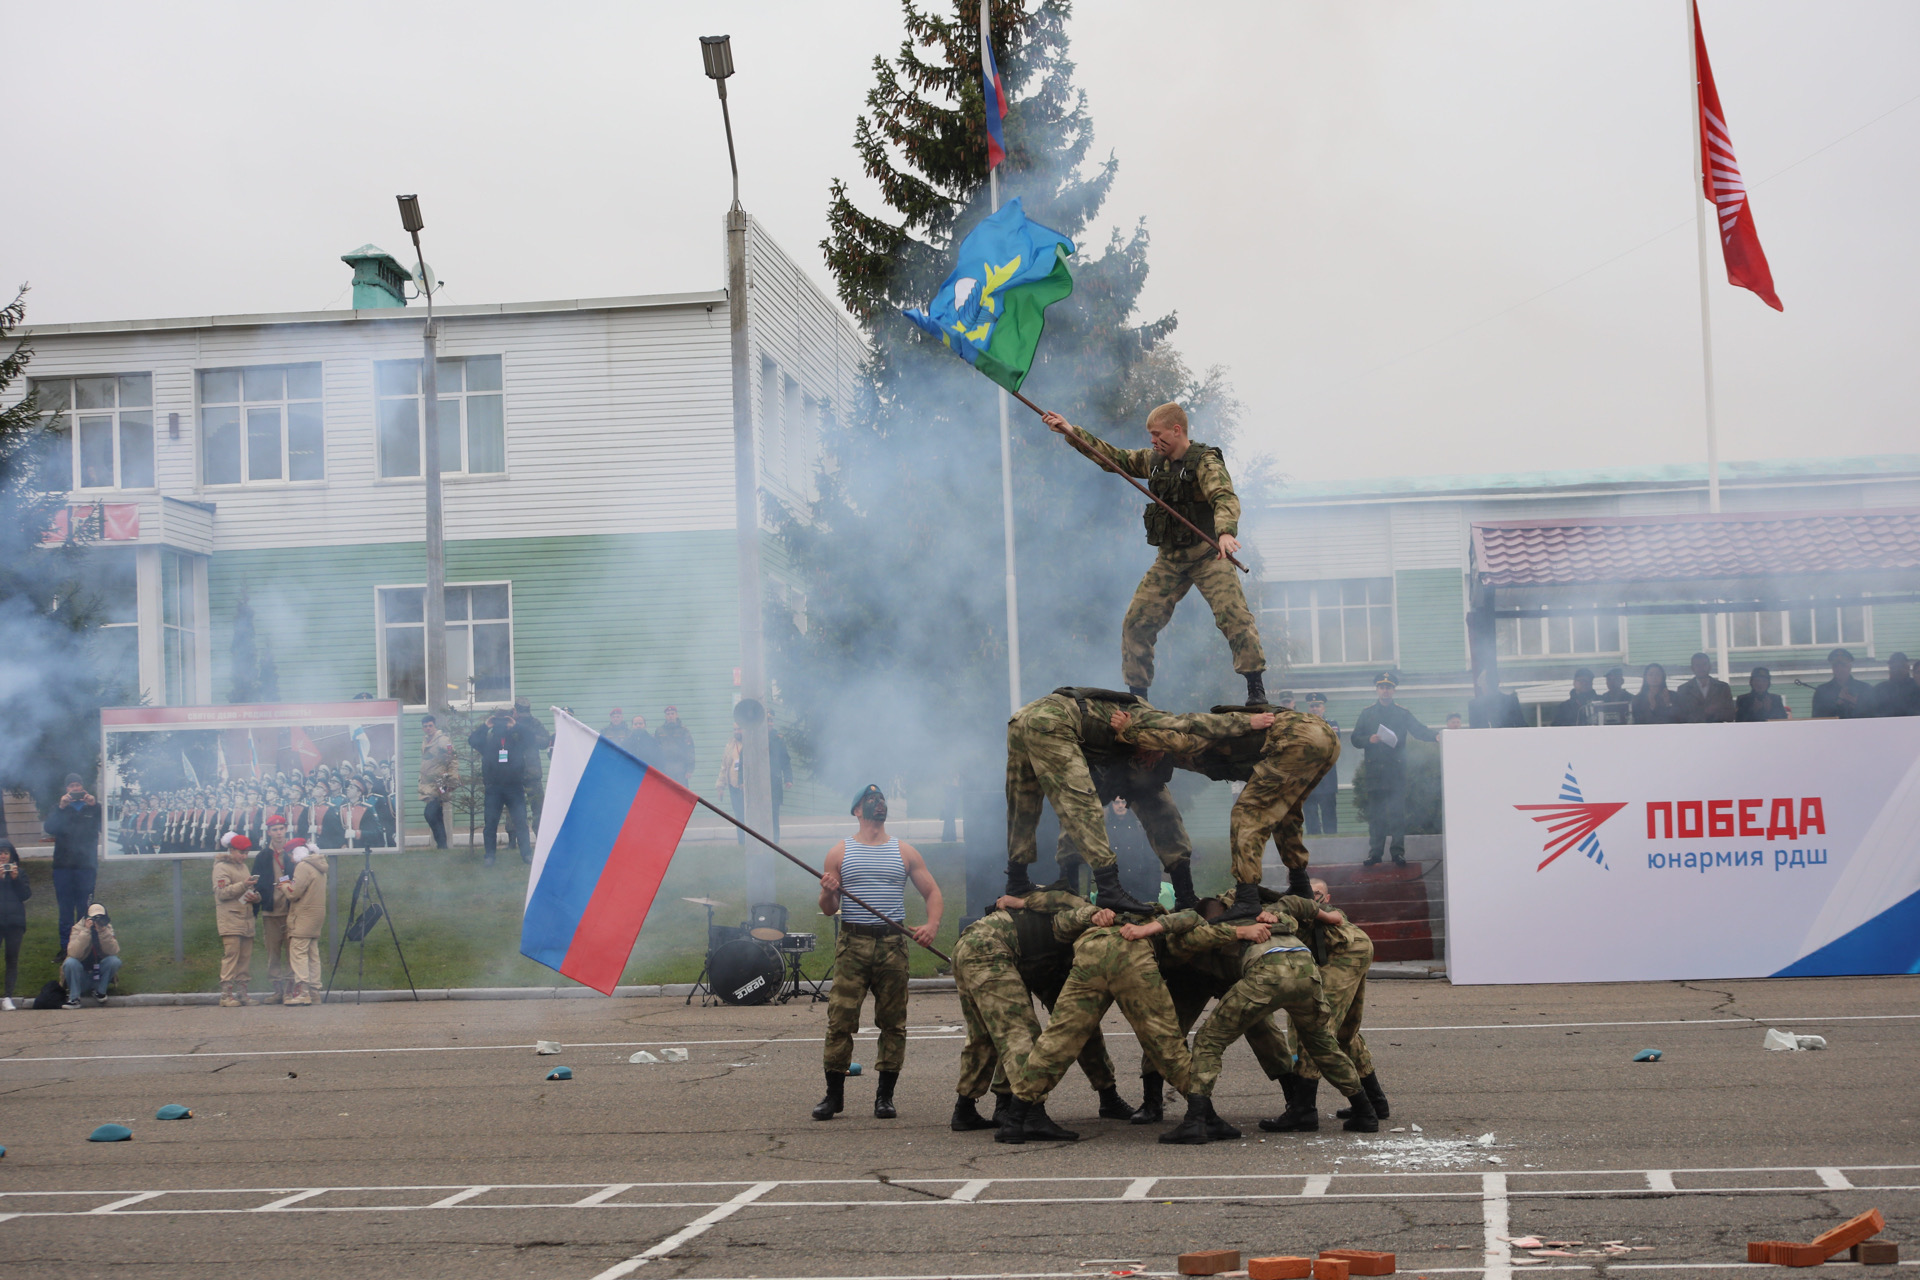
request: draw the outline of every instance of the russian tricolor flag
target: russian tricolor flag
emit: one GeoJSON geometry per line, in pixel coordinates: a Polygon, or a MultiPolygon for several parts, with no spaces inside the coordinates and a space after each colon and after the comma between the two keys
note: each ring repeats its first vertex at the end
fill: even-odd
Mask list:
{"type": "Polygon", "coordinates": [[[698,798],[693,793],[556,707],[551,766],[523,918],[521,954],[609,996],[616,985],[698,798]]]}
{"type": "MultiPolygon", "coordinates": [[[[1003,119],[1007,111],[1007,105],[999,71],[992,52],[990,39],[983,39],[981,50],[989,167],[990,171],[1005,159],[1003,131],[1003,119]]],[[[983,16],[983,36],[986,30],[986,24],[983,16]]]]}

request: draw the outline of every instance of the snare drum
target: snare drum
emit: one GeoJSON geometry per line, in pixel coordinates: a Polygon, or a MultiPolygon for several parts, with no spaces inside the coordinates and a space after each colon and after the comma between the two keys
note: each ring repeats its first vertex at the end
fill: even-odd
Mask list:
{"type": "Polygon", "coordinates": [[[809,953],[817,948],[817,935],[810,933],[790,933],[785,935],[778,945],[781,952],[794,953],[809,953]]]}

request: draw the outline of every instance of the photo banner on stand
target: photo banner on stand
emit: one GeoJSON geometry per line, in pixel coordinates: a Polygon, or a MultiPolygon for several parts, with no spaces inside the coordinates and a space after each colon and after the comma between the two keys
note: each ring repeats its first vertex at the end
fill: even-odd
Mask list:
{"type": "Polygon", "coordinates": [[[1456,985],[1920,973],[1920,859],[1912,851],[1920,820],[1920,718],[1770,723],[1505,729],[1442,733],[1446,822],[1448,975],[1456,985]]]}

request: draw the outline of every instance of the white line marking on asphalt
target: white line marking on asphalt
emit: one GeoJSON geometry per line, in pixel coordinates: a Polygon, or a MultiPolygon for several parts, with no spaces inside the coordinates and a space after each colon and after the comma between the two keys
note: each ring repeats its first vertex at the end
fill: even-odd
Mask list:
{"type": "Polygon", "coordinates": [[[585,1208],[597,1206],[638,1185],[634,1183],[620,1183],[608,1186],[582,1199],[572,1203],[569,1207],[576,1208],[585,1208]]]}
{"type": "Polygon", "coordinates": [[[315,1196],[323,1194],[328,1188],[312,1188],[292,1194],[254,1208],[250,1212],[269,1212],[279,1210],[315,1196]]]}
{"type": "Polygon", "coordinates": [[[1854,1189],[1854,1184],[1844,1176],[1837,1167],[1819,1167],[1814,1170],[1826,1187],[1839,1190],[1849,1190],[1854,1189]]]}
{"type": "Polygon", "coordinates": [[[133,1195],[93,1208],[89,1213],[96,1214],[107,1214],[126,1207],[154,1199],[168,1193],[163,1191],[148,1191],[133,1195]]]}
{"type": "Polygon", "coordinates": [[[1303,1197],[1326,1197],[1331,1181],[1331,1175],[1321,1174],[1307,1176],[1301,1195],[1303,1197]]]}
{"type": "Polygon", "coordinates": [[[463,1190],[424,1207],[431,1209],[438,1209],[449,1208],[492,1190],[492,1186],[471,1186],[463,1190]]]}
{"type": "Polygon", "coordinates": [[[1149,1192],[1159,1179],[1155,1178],[1136,1178],[1131,1181],[1120,1197],[1123,1201],[1137,1201],[1146,1199],[1149,1192]]]}
{"type": "Polygon", "coordinates": [[[1507,1178],[1504,1173],[1484,1173],[1482,1177],[1482,1191],[1485,1263],[1483,1270],[1486,1280],[1508,1280],[1512,1273],[1511,1249],[1506,1237],[1510,1234],[1507,1178]]]}
{"type": "Polygon", "coordinates": [[[972,1203],[991,1183],[991,1179],[977,1179],[964,1182],[950,1198],[951,1202],[960,1203],[972,1203]]]}
{"type": "Polygon", "coordinates": [[[775,1182],[760,1182],[743,1191],[726,1203],[716,1207],[663,1241],[640,1254],[598,1274],[593,1280],[617,1280],[632,1273],[654,1258],[665,1256],[681,1245],[691,1240],[738,1211],[779,1184],[775,1182]]]}
{"type": "Polygon", "coordinates": [[[1672,1192],[1676,1190],[1671,1171],[1667,1170],[1648,1170],[1645,1175],[1649,1191],[1658,1192],[1672,1192]]]}

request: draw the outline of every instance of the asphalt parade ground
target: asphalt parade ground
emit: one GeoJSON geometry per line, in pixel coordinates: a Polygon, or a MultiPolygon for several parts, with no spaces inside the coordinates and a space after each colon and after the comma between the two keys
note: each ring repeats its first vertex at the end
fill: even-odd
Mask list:
{"type": "MultiPolygon", "coordinates": [[[[1055,1277],[1172,1273],[1178,1252],[1215,1247],[1257,1257],[1343,1247],[1394,1251],[1402,1275],[1507,1279],[1517,1272],[1705,1277],[1743,1272],[1748,1239],[1805,1240],[1853,1214],[1879,1207],[1910,1268],[1920,1207],[1920,978],[1455,989],[1442,982],[1372,983],[1368,1035],[1393,1112],[1378,1136],[1343,1133],[1325,1087],[1317,1135],[1262,1135],[1253,1122],[1283,1106],[1242,1045],[1229,1058],[1215,1104],[1247,1137],[1200,1147],[1159,1146],[1155,1128],[1093,1118],[1097,1100],[1075,1070],[1049,1109],[1084,1140],[1017,1147],[947,1129],[962,1034],[954,995],[915,993],[897,1121],[872,1120],[871,1035],[861,1038],[844,1116],[815,1123],[825,1005],[690,1008],[674,998],[354,1004],[298,1009],[116,1008],[0,1014],[0,1274],[11,1276],[376,1277],[1055,1277]],[[1826,1037],[1825,1051],[1765,1052],[1767,1026],[1826,1037]],[[89,1144],[87,1133],[106,1121],[131,1126],[131,1142],[89,1144]],[[629,1063],[633,1051],[685,1048],[686,1062],[629,1063]],[[1579,1242],[1543,1258],[1512,1238],[1579,1242]],[[154,1111],[172,1102],[194,1109],[192,1120],[157,1122],[154,1111]],[[559,1056],[536,1056],[536,1039],[562,1042],[559,1056]],[[544,1080],[561,1063],[575,1079],[544,1080]]],[[[1117,1015],[1107,1027],[1124,1094],[1138,1102],[1138,1049],[1117,1015]]]]}

